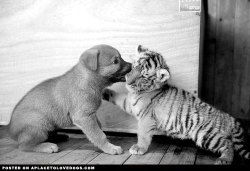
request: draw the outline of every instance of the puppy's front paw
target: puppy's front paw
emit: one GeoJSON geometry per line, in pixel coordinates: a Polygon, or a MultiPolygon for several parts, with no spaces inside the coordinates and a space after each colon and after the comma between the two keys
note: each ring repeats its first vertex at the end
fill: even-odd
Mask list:
{"type": "Polygon", "coordinates": [[[103,150],[105,153],[115,155],[124,153],[123,152],[123,151],[121,147],[120,146],[116,146],[110,143],[107,144],[107,145],[103,150]]]}
{"type": "Polygon", "coordinates": [[[59,149],[57,145],[53,143],[45,142],[47,143],[42,143],[38,145],[34,148],[34,151],[38,152],[47,153],[54,153],[58,152],[59,149]]]}
{"type": "Polygon", "coordinates": [[[123,151],[121,147],[120,146],[116,146],[110,143],[108,143],[108,144],[103,150],[104,152],[110,154],[115,155],[123,153],[123,151]]]}
{"type": "Polygon", "coordinates": [[[136,144],[134,144],[129,150],[129,151],[131,154],[142,155],[146,153],[147,151],[147,149],[142,147],[140,147],[136,144]]]}
{"type": "Polygon", "coordinates": [[[113,96],[114,98],[115,92],[112,90],[108,89],[104,89],[102,95],[102,99],[107,101],[112,102],[113,96]]]}

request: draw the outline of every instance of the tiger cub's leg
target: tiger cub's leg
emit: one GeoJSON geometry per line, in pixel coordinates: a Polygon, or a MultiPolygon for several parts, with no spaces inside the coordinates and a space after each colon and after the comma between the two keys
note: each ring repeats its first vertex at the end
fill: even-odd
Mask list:
{"type": "Polygon", "coordinates": [[[222,155],[216,160],[215,164],[231,164],[233,160],[234,154],[234,150],[232,141],[229,136],[223,133],[216,129],[213,129],[210,133],[209,130],[204,129],[204,130],[197,131],[195,138],[195,143],[199,146],[207,150],[209,150],[213,152],[218,152],[222,155]]]}
{"type": "Polygon", "coordinates": [[[154,119],[149,116],[147,116],[141,120],[139,120],[138,125],[138,131],[137,136],[138,134],[138,140],[137,144],[135,144],[131,147],[129,151],[131,154],[135,154],[142,155],[147,152],[148,148],[151,143],[153,134],[155,129],[156,129],[156,123],[154,119]]]}
{"type": "Polygon", "coordinates": [[[233,161],[234,156],[234,152],[233,143],[228,139],[224,139],[221,141],[223,141],[219,147],[218,151],[221,153],[221,156],[217,159],[215,164],[231,164],[233,161]]]}

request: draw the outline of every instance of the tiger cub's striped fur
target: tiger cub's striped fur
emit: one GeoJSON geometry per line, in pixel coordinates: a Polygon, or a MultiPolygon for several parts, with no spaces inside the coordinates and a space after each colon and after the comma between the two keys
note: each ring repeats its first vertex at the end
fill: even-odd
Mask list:
{"type": "Polygon", "coordinates": [[[168,67],[160,54],[139,46],[138,48],[139,60],[133,65],[133,69],[126,77],[126,86],[129,92],[128,94],[120,94],[108,89],[104,90],[103,98],[119,106],[128,113],[134,115],[138,121],[138,143],[134,145],[130,148],[130,153],[135,154],[144,154],[148,149],[155,130],[160,130],[165,132],[169,136],[182,139],[191,139],[200,147],[215,152],[219,152],[221,155],[216,162],[216,164],[229,164],[233,161],[234,151],[235,149],[243,158],[250,159],[250,152],[245,149],[245,133],[240,123],[234,118],[228,114],[221,111],[202,101],[197,97],[188,92],[178,88],[170,86],[166,83],[170,76],[168,67]]]}

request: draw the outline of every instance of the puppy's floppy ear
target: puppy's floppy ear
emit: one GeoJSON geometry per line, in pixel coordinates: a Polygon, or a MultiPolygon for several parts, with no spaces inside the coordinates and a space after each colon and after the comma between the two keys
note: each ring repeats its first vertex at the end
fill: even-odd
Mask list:
{"type": "Polygon", "coordinates": [[[169,79],[170,78],[170,74],[168,70],[166,69],[159,69],[156,74],[157,74],[157,79],[162,83],[169,79]]]}
{"type": "Polygon", "coordinates": [[[83,53],[80,58],[81,62],[87,67],[91,70],[96,71],[98,67],[98,60],[100,52],[98,49],[89,49],[83,53]]]}

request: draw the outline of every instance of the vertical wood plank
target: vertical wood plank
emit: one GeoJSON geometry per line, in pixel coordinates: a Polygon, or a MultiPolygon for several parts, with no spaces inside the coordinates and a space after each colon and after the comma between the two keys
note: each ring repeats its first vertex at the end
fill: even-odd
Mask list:
{"type": "Polygon", "coordinates": [[[236,1],[235,24],[234,26],[235,28],[234,54],[233,61],[233,80],[234,78],[232,93],[232,114],[237,117],[244,119],[250,119],[250,58],[249,60],[250,52],[250,1],[246,0],[236,1]]]}
{"type": "Polygon", "coordinates": [[[207,102],[211,104],[214,104],[214,72],[215,68],[214,67],[216,51],[216,31],[217,19],[216,21],[217,15],[217,8],[218,0],[206,0],[205,2],[204,0],[205,26],[204,43],[203,64],[202,89],[201,94],[201,98],[205,100],[207,102]]]}
{"type": "Polygon", "coordinates": [[[232,91],[233,78],[232,76],[233,62],[234,48],[233,44],[234,40],[234,32],[235,12],[235,8],[236,0],[224,0],[222,1],[218,1],[218,5],[217,12],[218,13],[217,20],[216,37],[217,35],[216,45],[215,68],[215,83],[214,102],[217,107],[227,112],[231,113],[231,109],[232,103],[231,99],[232,97],[231,93],[232,91]]]}

